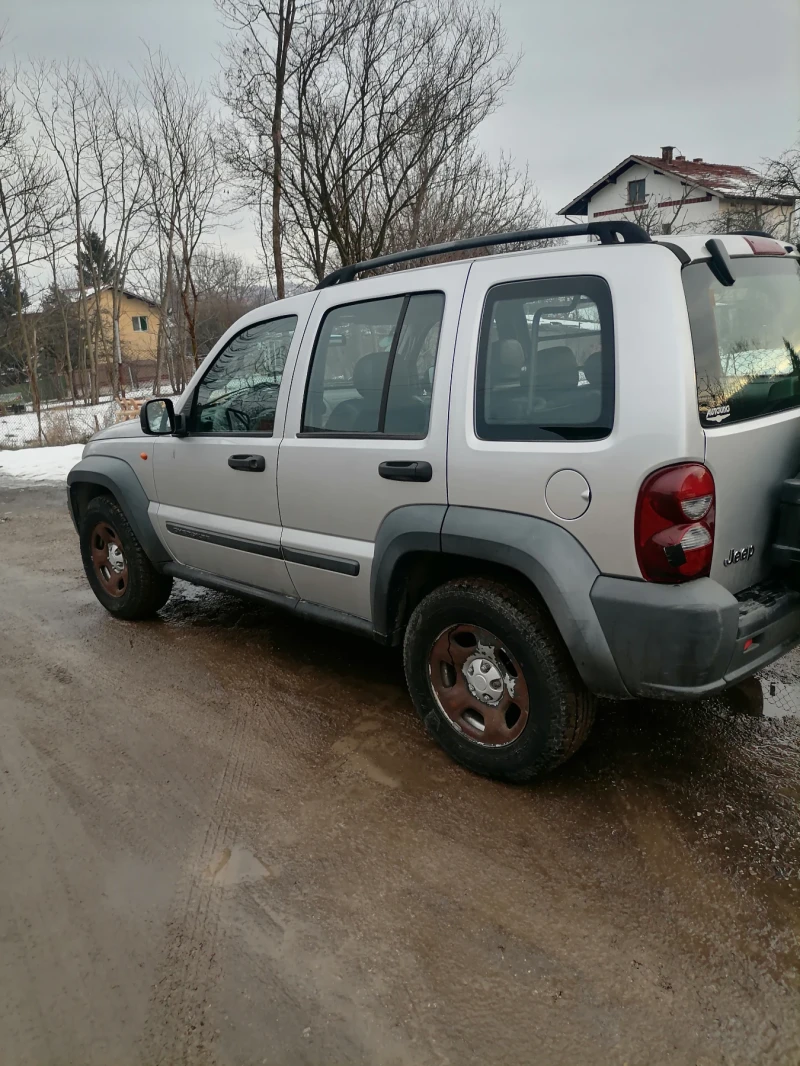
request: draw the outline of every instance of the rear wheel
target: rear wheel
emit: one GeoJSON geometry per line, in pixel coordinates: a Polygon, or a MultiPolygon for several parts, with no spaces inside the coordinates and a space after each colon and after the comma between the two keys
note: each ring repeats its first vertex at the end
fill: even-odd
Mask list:
{"type": "Polygon", "coordinates": [[[550,771],[576,751],[589,732],[595,713],[595,700],[586,689],[550,619],[532,603],[500,583],[477,578],[455,580],[435,590],[418,605],[407,627],[404,649],[406,675],[411,696],[429,731],[455,760],[478,773],[512,782],[528,782],[550,771]]]}
{"type": "Polygon", "coordinates": [[[136,620],[153,616],[167,601],[172,589],[172,578],[158,573],[147,558],[122,510],[112,497],[100,496],[91,500],[82,519],[80,533],[81,553],[86,576],[98,600],[112,614],[125,620],[136,620]]]}

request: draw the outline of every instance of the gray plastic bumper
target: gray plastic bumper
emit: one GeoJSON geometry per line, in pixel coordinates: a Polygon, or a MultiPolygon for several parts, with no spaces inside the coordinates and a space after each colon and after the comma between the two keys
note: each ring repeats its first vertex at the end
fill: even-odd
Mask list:
{"type": "Polygon", "coordinates": [[[599,576],[589,595],[623,682],[631,695],[672,699],[695,698],[714,693],[750,676],[800,642],[800,594],[785,586],[770,584],[753,587],[737,597],[709,578],[673,586],[599,576]]]}

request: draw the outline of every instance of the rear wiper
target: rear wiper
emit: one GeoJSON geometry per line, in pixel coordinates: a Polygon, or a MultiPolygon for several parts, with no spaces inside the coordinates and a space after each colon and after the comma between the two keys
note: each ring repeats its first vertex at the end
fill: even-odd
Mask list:
{"type": "Polygon", "coordinates": [[[733,285],[736,279],[733,274],[731,259],[723,242],[714,238],[707,241],[705,246],[710,255],[709,266],[716,279],[724,286],[728,287],[733,285]]]}

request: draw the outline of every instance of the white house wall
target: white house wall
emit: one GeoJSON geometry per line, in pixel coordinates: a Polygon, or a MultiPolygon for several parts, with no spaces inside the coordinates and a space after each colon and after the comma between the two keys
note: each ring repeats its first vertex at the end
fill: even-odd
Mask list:
{"type": "MultiPolygon", "coordinates": [[[[653,169],[635,163],[618,178],[616,184],[607,185],[597,192],[589,202],[588,220],[606,219],[610,221],[626,218],[635,220],[636,212],[627,205],[628,182],[644,178],[646,196],[649,204],[681,200],[687,193],[687,189],[677,177],[664,173],[655,173],[653,169]]],[[[682,226],[688,224],[693,226],[709,220],[719,213],[719,199],[713,195],[711,200],[692,204],[686,204],[681,210],[678,222],[682,226]]],[[[676,206],[661,208],[663,221],[672,221],[676,210],[676,206]]],[[[689,190],[688,198],[706,196],[705,189],[689,190]]]]}
{"type": "MultiPolygon", "coordinates": [[[[764,228],[773,233],[780,239],[791,240],[793,229],[794,209],[786,204],[763,207],[764,228]]],[[[720,208],[724,212],[732,212],[735,217],[736,212],[742,210],[742,202],[730,201],[723,201],[720,208]]]]}

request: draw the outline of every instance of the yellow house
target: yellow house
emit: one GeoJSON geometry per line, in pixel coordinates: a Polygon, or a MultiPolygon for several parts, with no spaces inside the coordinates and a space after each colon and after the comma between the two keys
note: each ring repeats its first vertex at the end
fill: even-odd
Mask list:
{"type": "MultiPolygon", "coordinates": [[[[159,318],[159,307],[151,301],[128,290],[121,290],[120,296],[119,334],[122,362],[135,364],[156,359],[156,352],[159,318]]],[[[113,294],[111,285],[100,289],[87,291],[87,302],[90,322],[95,322],[95,341],[101,360],[107,348],[109,356],[113,350],[113,294]],[[94,311],[99,306],[99,324],[94,311]]]]}

